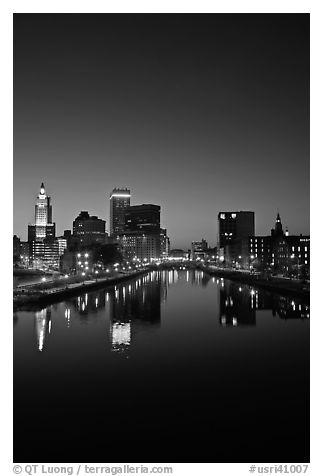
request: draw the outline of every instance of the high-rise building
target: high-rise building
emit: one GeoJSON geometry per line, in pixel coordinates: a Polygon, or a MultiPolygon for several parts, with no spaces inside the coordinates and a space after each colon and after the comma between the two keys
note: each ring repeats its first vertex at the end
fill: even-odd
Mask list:
{"type": "Polygon", "coordinates": [[[110,236],[116,237],[125,231],[125,214],[126,210],[130,207],[130,196],[131,198],[130,190],[126,188],[114,188],[110,195],[110,236]]]}
{"type": "Polygon", "coordinates": [[[125,218],[124,231],[120,236],[120,240],[125,254],[128,258],[136,258],[149,262],[160,258],[161,251],[160,242],[160,206],[151,204],[135,205],[128,208],[124,215],[125,218]]]}
{"type": "Polygon", "coordinates": [[[36,200],[35,209],[35,220],[34,224],[28,225],[28,240],[30,257],[34,268],[57,268],[59,262],[58,245],[55,241],[55,224],[52,220],[52,211],[51,200],[49,196],[47,196],[43,182],[36,200]]]}
{"type": "Polygon", "coordinates": [[[41,242],[46,238],[55,238],[55,223],[52,222],[52,212],[51,199],[46,193],[43,182],[40,187],[40,191],[37,197],[35,207],[35,223],[28,226],[28,242],[37,241],[41,242]]]}
{"type": "Polygon", "coordinates": [[[86,246],[97,243],[102,244],[105,242],[105,220],[100,219],[96,216],[90,216],[87,211],[81,211],[77,218],[73,222],[73,238],[76,238],[81,246],[86,246]]]}
{"type": "Polygon", "coordinates": [[[227,245],[231,245],[232,243],[255,235],[255,216],[254,212],[250,211],[238,211],[236,212],[220,212],[218,215],[218,221],[219,237],[218,242],[219,248],[223,248],[227,245]]]}

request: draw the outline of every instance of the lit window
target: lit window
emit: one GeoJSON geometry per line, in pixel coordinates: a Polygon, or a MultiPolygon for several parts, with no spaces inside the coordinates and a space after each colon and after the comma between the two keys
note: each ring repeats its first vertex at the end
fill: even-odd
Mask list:
{"type": "Polygon", "coordinates": [[[220,219],[225,219],[225,214],[223,213],[220,214],[220,219]]]}
{"type": "Polygon", "coordinates": [[[232,213],[231,216],[231,218],[235,219],[236,217],[236,213],[232,213]]]}

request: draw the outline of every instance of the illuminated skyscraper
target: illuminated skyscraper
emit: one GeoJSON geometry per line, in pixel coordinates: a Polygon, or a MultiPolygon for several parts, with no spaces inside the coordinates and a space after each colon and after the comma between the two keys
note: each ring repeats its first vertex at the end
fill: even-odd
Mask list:
{"type": "Polygon", "coordinates": [[[52,212],[51,199],[46,194],[43,182],[40,188],[40,191],[37,197],[35,207],[35,220],[34,224],[28,226],[28,241],[42,241],[46,238],[55,238],[55,223],[52,223],[52,212]]]}
{"type": "Polygon", "coordinates": [[[130,206],[130,196],[131,198],[130,190],[126,188],[114,188],[110,195],[110,236],[116,237],[120,235],[125,229],[125,213],[130,206]]]}
{"type": "Polygon", "coordinates": [[[58,244],[55,240],[55,223],[52,222],[52,209],[50,197],[46,193],[43,182],[36,200],[35,209],[35,220],[34,224],[28,225],[29,254],[33,264],[33,267],[42,269],[47,268],[52,268],[57,269],[59,265],[59,248],[58,244]]]}

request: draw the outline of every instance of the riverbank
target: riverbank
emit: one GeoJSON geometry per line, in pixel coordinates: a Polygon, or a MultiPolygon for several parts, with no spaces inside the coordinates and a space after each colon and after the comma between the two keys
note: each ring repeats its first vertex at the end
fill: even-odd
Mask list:
{"type": "Polygon", "coordinates": [[[231,280],[236,281],[242,284],[249,284],[255,287],[286,295],[290,295],[299,296],[308,300],[310,299],[310,285],[297,280],[285,279],[284,278],[272,277],[268,279],[256,274],[245,273],[237,271],[205,266],[201,269],[210,275],[231,280]]]}
{"type": "Polygon", "coordinates": [[[14,311],[21,310],[27,310],[41,308],[50,304],[58,302],[85,292],[92,291],[106,287],[115,285],[127,280],[132,279],[137,276],[147,273],[147,268],[139,271],[129,272],[109,277],[90,279],[81,282],[60,284],[54,288],[51,283],[47,288],[45,284],[41,286],[31,286],[30,289],[14,289],[13,304],[14,311]]]}

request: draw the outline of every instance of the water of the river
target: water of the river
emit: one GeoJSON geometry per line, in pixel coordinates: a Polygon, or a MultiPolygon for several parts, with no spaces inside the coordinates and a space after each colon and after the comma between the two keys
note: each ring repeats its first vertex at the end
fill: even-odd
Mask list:
{"type": "Polygon", "coordinates": [[[106,289],[85,294],[35,312],[17,312],[14,316],[14,462],[279,462],[305,462],[309,460],[309,305],[301,300],[254,290],[249,286],[209,277],[198,271],[179,270],[154,272],[106,289]]]}

